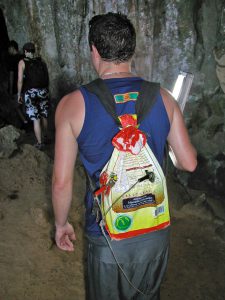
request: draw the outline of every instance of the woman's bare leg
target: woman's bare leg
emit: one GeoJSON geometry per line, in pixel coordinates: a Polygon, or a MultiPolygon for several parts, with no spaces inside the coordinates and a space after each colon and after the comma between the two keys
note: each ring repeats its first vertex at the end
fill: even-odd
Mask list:
{"type": "Polygon", "coordinates": [[[38,142],[39,143],[41,143],[42,139],[41,141],[41,123],[40,119],[36,120],[33,120],[34,130],[35,135],[38,142]]]}

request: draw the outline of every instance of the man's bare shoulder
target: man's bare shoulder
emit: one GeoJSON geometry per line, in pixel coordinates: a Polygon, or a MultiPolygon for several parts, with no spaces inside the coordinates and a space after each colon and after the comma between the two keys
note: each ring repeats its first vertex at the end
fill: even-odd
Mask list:
{"type": "Polygon", "coordinates": [[[175,100],[172,94],[169,90],[162,87],[160,89],[160,93],[164,101],[169,103],[170,105],[174,105],[176,101],[175,100]]]}
{"type": "Polygon", "coordinates": [[[68,94],[61,99],[57,107],[56,114],[55,118],[56,126],[59,126],[66,123],[69,124],[72,128],[74,132],[75,136],[78,136],[83,125],[84,120],[85,110],[84,100],[82,94],[80,91],[81,90],[77,90],[73,92],[69,94],[68,94]]]}
{"type": "Polygon", "coordinates": [[[70,112],[71,110],[75,110],[76,107],[77,109],[77,105],[82,105],[84,101],[83,98],[82,94],[81,94],[80,90],[76,90],[76,91],[70,93],[66,95],[62,98],[58,104],[57,108],[57,112],[63,113],[64,112],[70,112]]]}
{"type": "Polygon", "coordinates": [[[22,59],[21,59],[18,64],[19,68],[24,68],[25,66],[24,60],[22,59]]]}
{"type": "Polygon", "coordinates": [[[164,105],[166,109],[170,122],[170,123],[172,122],[174,110],[178,107],[177,103],[172,94],[170,91],[164,88],[160,88],[160,93],[162,97],[164,105]]]}

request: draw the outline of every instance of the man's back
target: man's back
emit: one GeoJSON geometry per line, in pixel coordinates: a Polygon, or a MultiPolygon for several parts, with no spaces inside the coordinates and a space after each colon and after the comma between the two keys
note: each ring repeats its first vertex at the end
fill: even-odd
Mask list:
{"type": "MultiPolygon", "coordinates": [[[[80,89],[84,98],[85,106],[85,120],[80,134],[77,140],[80,152],[81,159],[87,171],[94,179],[97,185],[100,172],[109,159],[113,151],[112,138],[118,133],[119,129],[112,117],[107,113],[98,98],[83,87],[80,89]]],[[[162,165],[165,146],[170,127],[168,116],[160,93],[158,93],[155,103],[151,109],[150,113],[144,118],[139,127],[146,135],[148,143],[154,154],[161,165],[162,165]]],[[[119,116],[125,114],[135,114],[135,103],[143,80],[139,77],[130,77],[126,78],[119,78],[104,80],[114,96],[117,114],[119,116]]],[[[93,200],[89,192],[86,197],[87,219],[86,229],[88,234],[95,235],[101,235],[99,227],[89,209],[92,205],[93,200]]]]}

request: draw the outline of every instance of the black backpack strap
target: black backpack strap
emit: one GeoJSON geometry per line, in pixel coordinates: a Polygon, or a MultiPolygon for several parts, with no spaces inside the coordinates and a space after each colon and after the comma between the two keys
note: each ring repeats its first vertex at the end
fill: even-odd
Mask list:
{"type": "Polygon", "coordinates": [[[120,122],[116,113],[116,109],[115,102],[113,96],[111,92],[107,86],[102,79],[99,78],[95,80],[84,86],[88,91],[96,95],[99,99],[107,112],[112,116],[116,123],[116,124],[120,126],[120,122]]]}
{"type": "MultiPolygon", "coordinates": [[[[138,98],[135,105],[135,108],[138,120],[138,124],[143,120],[150,111],[155,102],[158,93],[160,88],[160,84],[146,81],[142,81],[141,87],[138,98]]],[[[111,92],[105,83],[102,79],[99,78],[95,80],[84,86],[88,91],[94,94],[98,97],[105,109],[113,118],[118,126],[121,126],[116,112],[116,107],[114,98],[111,92]]]]}
{"type": "Polygon", "coordinates": [[[141,87],[135,106],[135,110],[136,110],[138,124],[140,124],[143,120],[149,113],[155,102],[157,95],[159,92],[160,88],[160,84],[158,83],[143,81],[141,87]]]}

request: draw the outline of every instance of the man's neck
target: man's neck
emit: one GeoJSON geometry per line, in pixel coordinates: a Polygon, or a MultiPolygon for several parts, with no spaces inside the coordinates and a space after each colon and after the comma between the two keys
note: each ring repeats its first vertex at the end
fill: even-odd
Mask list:
{"type": "Polygon", "coordinates": [[[109,62],[101,62],[100,64],[97,72],[98,72],[100,78],[106,79],[113,78],[132,77],[134,76],[131,71],[131,66],[130,62],[123,63],[117,64],[109,62]]]}

